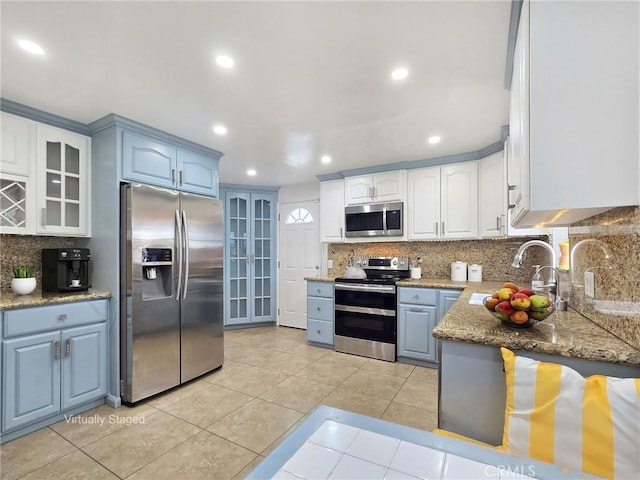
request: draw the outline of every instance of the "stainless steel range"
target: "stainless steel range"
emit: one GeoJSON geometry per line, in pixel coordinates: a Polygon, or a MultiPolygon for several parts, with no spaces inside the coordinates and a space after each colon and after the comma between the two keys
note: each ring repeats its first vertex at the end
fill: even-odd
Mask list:
{"type": "Polygon", "coordinates": [[[396,307],[397,303],[396,282],[409,276],[409,257],[356,257],[353,262],[354,266],[363,268],[366,273],[366,278],[335,278],[335,323],[334,350],[394,362],[396,358],[397,318],[396,307]]]}

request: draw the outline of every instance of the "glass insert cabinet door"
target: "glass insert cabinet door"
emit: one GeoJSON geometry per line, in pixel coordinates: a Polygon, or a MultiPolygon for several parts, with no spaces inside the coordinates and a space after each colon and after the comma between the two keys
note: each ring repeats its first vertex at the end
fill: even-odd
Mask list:
{"type": "Polygon", "coordinates": [[[87,142],[85,137],[45,126],[38,126],[38,133],[39,189],[38,193],[40,213],[38,230],[44,233],[54,232],[71,233],[82,233],[85,229],[85,193],[87,174],[87,142]]]}
{"type": "Polygon", "coordinates": [[[25,233],[27,229],[27,214],[28,200],[27,196],[28,190],[28,180],[3,178],[0,178],[0,225],[2,233],[25,233]]]}
{"type": "Polygon", "coordinates": [[[225,272],[227,277],[225,293],[226,303],[225,324],[239,324],[275,320],[275,304],[273,297],[275,275],[273,257],[273,245],[275,209],[275,196],[271,194],[227,192],[225,196],[226,264],[225,272]]]}

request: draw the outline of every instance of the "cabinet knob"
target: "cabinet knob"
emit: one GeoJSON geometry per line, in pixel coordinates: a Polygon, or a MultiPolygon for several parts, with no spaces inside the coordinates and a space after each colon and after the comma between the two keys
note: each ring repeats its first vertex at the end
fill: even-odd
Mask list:
{"type": "Polygon", "coordinates": [[[413,299],[418,300],[420,298],[418,294],[415,294],[413,297],[413,299]]]}
{"type": "Polygon", "coordinates": [[[321,334],[321,330],[318,329],[317,332],[319,334],[321,334]]]}
{"type": "Polygon", "coordinates": [[[318,288],[317,291],[318,295],[319,294],[321,293],[321,289],[318,288]]]}
{"type": "Polygon", "coordinates": [[[317,307],[317,310],[318,312],[322,310],[321,309],[320,307],[317,307]]]}
{"type": "Polygon", "coordinates": [[[60,314],[58,317],[59,320],[62,321],[63,321],[67,319],[67,314],[60,314]]]}

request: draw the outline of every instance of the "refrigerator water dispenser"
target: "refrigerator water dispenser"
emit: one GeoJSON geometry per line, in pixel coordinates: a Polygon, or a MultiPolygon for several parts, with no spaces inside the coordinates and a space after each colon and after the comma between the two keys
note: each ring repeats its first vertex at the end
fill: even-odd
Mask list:
{"type": "Polygon", "coordinates": [[[165,298],[169,298],[173,295],[172,282],[172,273],[173,265],[171,248],[142,248],[142,297],[143,301],[165,298]]]}

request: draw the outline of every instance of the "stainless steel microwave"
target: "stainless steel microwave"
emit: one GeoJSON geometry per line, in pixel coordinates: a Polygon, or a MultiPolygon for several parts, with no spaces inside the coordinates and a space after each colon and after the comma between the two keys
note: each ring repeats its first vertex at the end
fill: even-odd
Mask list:
{"type": "Polygon", "coordinates": [[[389,203],[378,203],[349,206],[345,207],[345,215],[346,237],[365,237],[388,236],[403,236],[403,202],[391,202],[389,203]]]}

